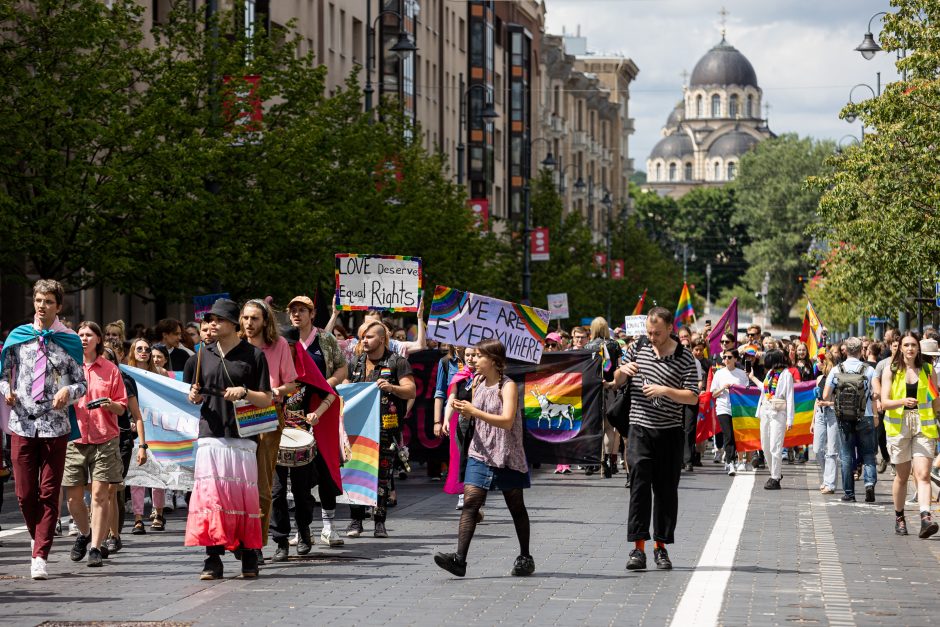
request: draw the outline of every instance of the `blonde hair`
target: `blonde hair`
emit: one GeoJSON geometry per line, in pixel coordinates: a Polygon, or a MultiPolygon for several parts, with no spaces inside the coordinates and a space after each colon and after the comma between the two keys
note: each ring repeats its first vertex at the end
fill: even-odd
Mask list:
{"type": "Polygon", "coordinates": [[[590,329],[591,339],[601,339],[605,340],[610,339],[610,334],[608,322],[602,317],[597,317],[591,322],[590,329]]]}

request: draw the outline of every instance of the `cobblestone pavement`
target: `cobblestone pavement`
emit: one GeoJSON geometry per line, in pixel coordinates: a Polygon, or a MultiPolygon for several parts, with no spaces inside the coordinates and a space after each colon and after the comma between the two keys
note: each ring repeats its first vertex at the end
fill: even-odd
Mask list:
{"type": "MultiPolygon", "coordinates": [[[[536,575],[518,579],[507,574],[518,551],[512,523],[500,494],[492,495],[470,550],[467,578],[456,579],[433,565],[432,552],[454,548],[457,524],[456,498],[442,493],[440,484],[416,477],[399,483],[399,506],[389,511],[389,539],[373,539],[368,522],[367,533],[336,550],[317,544],[310,556],[264,567],[258,580],[240,580],[238,562],[227,556],[225,580],[200,582],[201,550],[182,547],[183,514],[169,515],[167,532],[124,537],[125,548],[98,570],[68,560],[71,538],[57,538],[49,564],[50,580],[29,580],[29,544],[8,483],[0,531],[0,613],[4,624],[34,625],[47,621],[164,621],[202,625],[315,624],[319,625],[504,624],[562,625],[669,624],[680,606],[693,609],[691,624],[761,625],[807,623],[821,625],[927,625],[937,610],[935,575],[940,557],[940,538],[894,537],[889,473],[880,475],[876,504],[842,504],[837,495],[820,496],[815,464],[785,466],[782,491],[762,490],[766,474],[729,478],[708,461],[704,467],[682,477],[677,543],[669,547],[674,571],[626,572],[624,566],[631,544],[624,539],[627,497],[621,473],[610,479],[583,475],[557,476],[544,469],[533,472],[533,488],[525,493],[531,519],[536,575]],[[731,566],[712,566],[705,545],[718,547],[731,566]],[[735,543],[732,530],[736,521],[741,538],[735,543]],[[733,482],[740,482],[730,500],[726,498],[733,482]]],[[[918,522],[916,510],[907,512],[913,530],[918,522]]]]}

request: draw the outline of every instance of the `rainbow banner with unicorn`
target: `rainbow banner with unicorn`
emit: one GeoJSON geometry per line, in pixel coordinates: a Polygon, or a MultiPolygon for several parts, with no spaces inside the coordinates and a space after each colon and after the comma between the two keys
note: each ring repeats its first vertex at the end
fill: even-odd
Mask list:
{"type": "MultiPolygon", "coordinates": [[[[729,390],[736,450],[740,452],[758,450],[762,448],[760,440],[760,420],[757,416],[757,408],[760,395],[759,387],[732,386],[729,390]]],[[[794,424],[786,433],[783,448],[812,444],[813,435],[810,429],[814,416],[815,394],[815,381],[795,383],[794,388],[794,424]]]]}
{"type": "Polygon", "coordinates": [[[351,383],[337,386],[336,390],[342,400],[342,419],[349,442],[349,457],[340,470],[342,481],[343,495],[337,499],[345,503],[369,506],[375,506],[377,502],[379,463],[380,419],[380,392],[375,383],[351,383]]]}
{"type": "Polygon", "coordinates": [[[435,289],[428,324],[428,337],[437,341],[458,346],[473,346],[486,339],[498,339],[505,345],[507,358],[537,364],[541,358],[550,318],[550,311],[493,298],[438,285],[435,289]]]}

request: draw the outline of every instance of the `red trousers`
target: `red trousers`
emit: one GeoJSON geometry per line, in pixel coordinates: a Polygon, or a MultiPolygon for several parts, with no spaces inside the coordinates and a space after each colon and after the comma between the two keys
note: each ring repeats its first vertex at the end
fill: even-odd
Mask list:
{"type": "Polygon", "coordinates": [[[67,435],[56,438],[26,438],[11,433],[11,454],[15,479],[15,492],[27,527],[34,542],[32,556],[47,559],[54,538],[55,524],[59,515],[59,496],[64,471],[66,451],[68,439],[67,435]]]}

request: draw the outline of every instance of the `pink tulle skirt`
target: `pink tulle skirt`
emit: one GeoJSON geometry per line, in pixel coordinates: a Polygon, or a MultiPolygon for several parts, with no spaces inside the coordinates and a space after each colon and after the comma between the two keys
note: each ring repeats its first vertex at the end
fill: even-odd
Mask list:
{"type": "Polygon", "coordinates": [[[232,438],[199,438],[195,461],[195,481],[189,506],[185,537],[185,546],[224,546],[228,551],[242,546],[249,549],[262,549],[261,519],[256,454],[257,445],[253,440],[232,438]]]}

